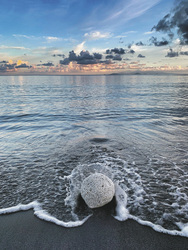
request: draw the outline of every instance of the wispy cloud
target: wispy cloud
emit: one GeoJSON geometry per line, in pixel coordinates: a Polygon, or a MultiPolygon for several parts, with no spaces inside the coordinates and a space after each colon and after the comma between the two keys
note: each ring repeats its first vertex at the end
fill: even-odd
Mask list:
{"type": "Polygon", "coordinates": [[[48,43],[56,42],[64,40],[62,38],[51,36],[44,36],[44,37],[48,43]]]}
{"type": "Polygon", "coordinates": [[[71,38],[66,38],[54,36],[36,36],[32,35],[18,34],[13,34],[12,36],[17,39],[18,39],[22,40],[20,39],[35,40],[41,40],[41,42],[51,43],[54,42],[62,42],[60,41],[70,42],[72,43],[76,41],[76,40],[70,37],[71,38]]]}
{"type": "Polygon", "coordinates": [[[120,1],[117,1],[115,5],[113,6],[111,6],[111,11],[109,8],[108,15],[103,21],[104,23],[108,23],[110,22],[112,26],[116,26],[120,24],[124,23],[142,15],[148,10],[161,1],[159,0],[150,0],[152,1],[144,0],[130,0],[125,2],[124,0],[120,1]]]}
{"type": "Polygon", "coordinates": [[[113,38],[126,38],[128,36],[124,35],[118,35],[113,38]]]}
{"type": "Polygon", "coordinates": [[[10,46],[2,45],[1,44],[0,49],[4,50],[8,49],[21,50],[31,50],[28,48],[17,46],[10,46]]]}
{"type": "Polygon", "coordinates": [[[123,32],[123,34],[130,34],[137,33],[139,31],[132,30],[131,31],[123,32]]]}
{"type": "Polygon", "coordinates": [[[77,45],[74,51],[76,52],[74,53],[78,53],[81,52],[84,48],[85,42],[87,41],[83,41],[83,42],[77,45]]]}
{"type": "Polygon", "coordinates": [[[94,32],[86,33],[85,32],[84,37],[89,40],[95,40],[109,38],[113,35],[112,34],[108,32],[101,33],[100,31],[92,31],[94,32]]]}
{"type": "Polygon", "coordinates": [[[17,34],[13,34],[12,36],[16,38],[20,38],[31,39],[37,39],[38,37],[31,35],[17,34]]]}
{"type": "Polygon", "coordinates": [[[50,47],[42,46],[44,47],[39,47],[32,50],[32,54],[44,55],[48,55],[51,56],[53,54],[57,54],[62,52],[57,48],[55,47],[50,47]]]}
{"type": "Polygon", "coordinates": [[[144,32],[144,35],[149,35],[155,33],[155,31],[147,31],[149,32],[144,32]]]}

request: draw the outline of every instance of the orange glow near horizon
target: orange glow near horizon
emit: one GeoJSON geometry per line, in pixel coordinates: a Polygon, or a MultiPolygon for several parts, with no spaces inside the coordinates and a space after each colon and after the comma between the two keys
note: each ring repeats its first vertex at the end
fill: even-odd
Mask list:
{"type": "Polygon", "coordinates": [[[13,64],[13,60],[10,59],[9,62],[9,64],[13,64]]]}
{"type": "Polygon", "coordinates": [[[6,71],[6,72],[12,74],[16,71],[16,74],[22,73],[31,74],[60,74],[64,75],[69,74],[98,74],[125,73],[136,72],[140,71],[141,72],[152,72],[150,71],[157,72],[176,72],[183,73],[187,71],[188,67],[182,67],[181,65],[171,66],[167,64],[159,66],[153,66],[146,64],[141,63],[138,61],[133,62],[129,63],[125,62],[114,62],[112,61],[107,63],[103,62],[99,62],[95,64],[79,64],[76,62],[70,62],[69,65],[64,65],[58,64],[54,66],[47,67],[47,66],[42,65],[39,67],[35,64],[33,64],[31,68],[27,68],[23,67],[17,68],[16,65],[17,66],[19,66],[23,64],[29,65],[29,61],[23,61],[20,59],[18,59],[15,64],[14,61],[10,59],[8,63],[16,66],[10,69],[8,67],[6,71]]]}

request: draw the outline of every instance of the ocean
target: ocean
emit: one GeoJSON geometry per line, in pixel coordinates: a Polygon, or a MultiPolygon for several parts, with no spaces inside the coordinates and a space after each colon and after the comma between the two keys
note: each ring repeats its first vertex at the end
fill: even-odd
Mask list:
{"type": "Polygon", "coordinates": [[[120,220],[133,219],[142,224],[150,226],[157,231],[174,235],[188,236],[188,76],[174,75],[105,75],[101,76],[0,76],[0,214],[10,213],[22,210],[33,209],[34,214],[41,219],[53,222],[61,226],[70,227],[82,225],[92,214],[92,210],[80,203],[80,190],[83,180],[92,173],[102,173],[106,175],[118,186],[119,197],[124,198],[117,200],[116,208],[111,215],[120,220]]]}

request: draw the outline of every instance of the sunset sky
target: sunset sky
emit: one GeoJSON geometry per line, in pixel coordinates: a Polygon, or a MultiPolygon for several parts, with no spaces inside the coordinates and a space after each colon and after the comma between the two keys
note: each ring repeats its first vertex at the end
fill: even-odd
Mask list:
{"type": "Polygon", "coordinates": [[[11,0],[1,2],[0,15],[0,74],[19,74],[23,73],[32,74],[38,73],[47,74],[85,74],[122,73],[136,71],[158,71],[187,72],[188,66],[188,0],[183,1],[163,0],[48,0],[11,0]]]}

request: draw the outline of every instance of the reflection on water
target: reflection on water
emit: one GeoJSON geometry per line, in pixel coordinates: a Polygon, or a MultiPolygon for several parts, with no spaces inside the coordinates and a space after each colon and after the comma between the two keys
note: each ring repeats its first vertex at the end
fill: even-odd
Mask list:
{"type": "Polygon", "coordinates": [[[187,173],[188,155],[187,143],[188,135],[188,90],[187,86],[188,76],[131,76],[115,75],[113,76],[20,76],[0,77],[0,91],[1,95],[0,106],[0,190],[2,198],[0,202],[1,207],[13,206],[19,203],[26,203],[36,200],[40,201],[46,210],[58,218],[66,217],[68,221],[72,215],[63,200],[67,197],[67,183],[61,179],[71,174],[73,169],[88,166],[93,167],[96,163],[101,169],[108,168],[112,171],[114,180],[119,181],[124,189],[128,194],[128,208],[130,213],[170,228],[176,227],[175,222],[187,220],[188,172],[187,173]]]}

